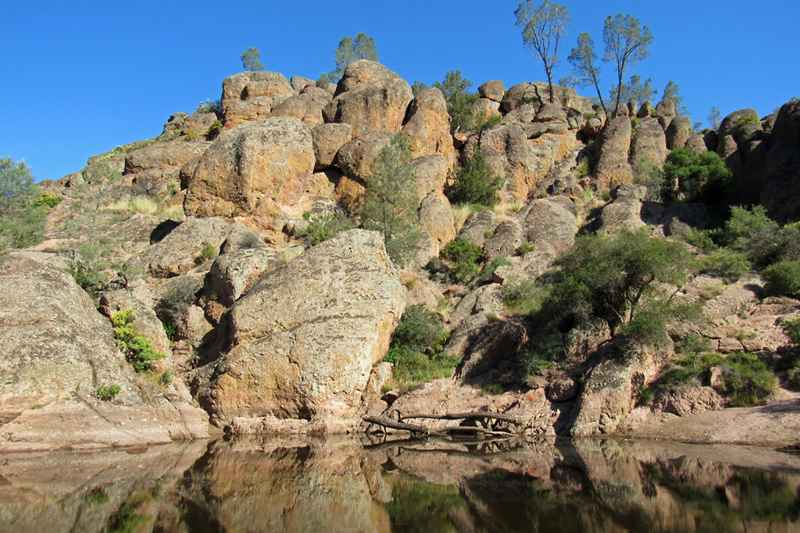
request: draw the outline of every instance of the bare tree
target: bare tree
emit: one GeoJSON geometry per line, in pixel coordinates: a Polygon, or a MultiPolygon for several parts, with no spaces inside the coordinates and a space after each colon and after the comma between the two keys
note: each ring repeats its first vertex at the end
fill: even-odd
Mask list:
{"type": "Polygon", "coordinates": [[[584,32],[579,35],[577,45],[570,53],[568,60],[573,67],[577,84],[584,86],[592,85],[595,89],[604,113],[608,118],[608,112],[599,85],[599,69],[596,64],[597,57],[594,50],[594,44],[593,40],[589,34],[584,32]]]}
{"type": "MultiPolygon", "coordinates": [[[[649,53],[649,46],[653,40],[653,36],[648,27],[642,25],[638,19],[630,15],[619,14],[605,18],[604,33],[605,50],[604,61],[613,61],[616,67],[617,77],[617,87],[622,87],[626,67],[632,63],[646,58],[649,53]]],[[[617,91],[614,112],[614,117],[618,114],[622,95],[622,91],[617,91]]]]}
{"type": "Polygon", "coordinates": [[[561,38],[569,21],[569,16],[567,8],[560,4],[546,0],[539,5],[533,0],[522,0],[515,11],[516,23],[522,30],[523,43],[532,48],[542,61],[547,78],[550,94],[549,98],[551,103],[554,102],[554,95],[552,79],[553,70],[558,60],[558,52],[561,38]]]}

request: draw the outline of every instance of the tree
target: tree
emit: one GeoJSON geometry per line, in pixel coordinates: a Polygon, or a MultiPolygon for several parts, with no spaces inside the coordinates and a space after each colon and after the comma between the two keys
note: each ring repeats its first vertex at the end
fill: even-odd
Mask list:
{"type": "Polygon", "coordinates": [[[39,196],[39,190],[34,184],[30,170],[24,162],[16,163],[9,158],[0,158],[0,251],[6,248],[24,248],[40,242],[44,235],[44,226],[48,209],[58,202],[49,202],[50,198],[57,199],[54,195],[45,195],[39,196]]]}
{"type": "Polygon", "coordinates": [[[670,80],[664,88],[662,99],[665,100],[671,100],[674,102],[676,109],[680,115],[688,116],[689,114],[688,110],[685,105],[682,98],[679,87],[674,81],[670,80]]]}
{"type": "Polygon", "coordinates": [[[16,163],[9,158],[0,158],[0,215],[22,199],[32,196],[35,189],[32,176],[30,170],[24,162],[16,163]]]}
{"type": "Polygon", "coordinates": [[[383,235],[387,251],[392,259],[400,265],[406,264],[414,255],[420,234],[417,216],[418,201],[416,187],[416,177],[414,168],[411,164],[411,155],[407,138],[400,134],[394,136],[389,144],[382,149],[374,165],[373,175],[369,179],[364,206],[361,215],[363,228],[380,231],[383,235]]]}
{"type": "Polygon", "coordinates": [[[336,70],[324,76],[329,81],[336,82],[343,76],[344,72],[348,65],[356,61],[364,59],[374,61],[378,61],[378,53],[376,44],[373,38],[364,33],[359,33],[353,38],[347,36],[341,39],[335,53],[336,70]]]}
{"type": "MultiPolygon", "coordinates": [[[[652,101],[655,93],[652,82],[652,79],[648,78],[643,84],[640,77],[634,74],[630,78],[628,84],[622,84],[620,99],[622,103],[626,103],[632,102],[635,104],[652,101]]],[[[614,87],[610,93],[612,101],[616,101],[620,87],[614,87]]]]}
{"type": "Polygon", "coordinates": [[[438,88],[443,94],[447,103],[448,111],[451,118],[451,129],[453,133],[461,131],[470,131],[476,128],[476,119],[473,109],[473,104],[477,100],[478,96],[467,92],[473,83],[463,78],[462,73],[458,70],[448,71],[443,82],[438,82],[434,83],[434,87],[438,88]]]}
{"type": "MultiPolygon", "coordinates": [[[[653,40],[653,36],[648,27],[642,26],[638,19],[630,15],[618,15],[606,17],[604,28],[604,36],[605,48],[604,61],[614,61],[616,69],[618,87],[622,87],[625,70],[631,63],[645,59],[649,53],[649,46],[653,40]]],[[[616,101],[614,109],[614,116],[618,115],[622,94],[619,90],[616,95],[616,101]]]]}
{"type": "Polygon", "coordinates": [[[594,43],[590,35],[584,32],[578,36],[577,46],[571,50],[568,60],[572,65],[575,75],[577,84],[583,86],[592,85],[595,89],[600,104],[606,117],[608,117],[608,112],[599,85],[599,69],[596,64],[597,57],[594,50],[594,43]]]}
{"type": "Polygon", "coordinates": [[[717,106],[713,106],[709,112],[708,121],[710,127],[714,130],[718,130],[721,124],[721,114],[720,110],[717,106]]]}
{"type": "Polygon", "coordinates": [[[723,197],[728,187],[728,180],[732,175],[726,164],[718,154],[709,151],[698,153],[688,149],[683,148],[672,151],[667,158],[663,170],[665,183],[669,189],[666,193],[667,199],[671,199],[677,196],[690,201],[705,201],[712,202],[723,197]]]}
{"type": "Polygon", "coordinates": [[[244,51],[241,56],[241,60],[244,68],[248,71],[257,71],[264,70],[264,67],[261,61],[261,55],[259,49],[252,47],[244,51]]]}
{"type": "Polygon", "coordinates": [[[538,6],[534,0],[522,0],[515,11],[516,23],[522,30],[523,43],[532,48],[542,61],[547,78],[550,95],[550,102],[554,103],[554,95],[552,77],[554,68],[558,61],[558,53],[561,38],[569,21],[569,16],[567,8],[560,4],[545,0],[538,6]]]}
{"type": "Polygon", "coordinates": [[[691,310],[672,301],[675,289],[668,290],[665,286],[681,287],[687,281],[692,257],[682,243],[650,237],[646,230],[620,232],[611,236],[596,235],[579,238],[574,248],[557,261],[553,287],[539,314],[549,320],[557,320],[563,333],[580,324],[597,319],[607,323],[612,337],[620,333],[638,340],[648,342],[663,339],[668,321],[691,317],[691,310]]]}
{"type": "Polygon", "coordinates": [[[473,157],[469,158],[459,170],[453,184],[447,191],[447,195],[452,202],[460,204],[477,204],[489,207],[493,206],[499,201],[498,192],[503,184],[503,180],[493,174],[482,154],[476,153],[473,157]]]}

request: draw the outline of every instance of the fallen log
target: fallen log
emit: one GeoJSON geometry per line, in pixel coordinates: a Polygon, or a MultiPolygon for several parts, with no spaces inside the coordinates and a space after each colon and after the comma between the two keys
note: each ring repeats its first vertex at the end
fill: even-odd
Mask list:
{"type": "Polygon", "coordinates": [[[486,418],[499,420],[516,424],[520,423],[520,420],[515,417],[498,413],[484,412],[468,412],[464,413],[449,413],[437,415],[429,414],[424,414],[404,415],[400,418],[402,421],[414,419],[452,420],[456,420],[460,419],[469,420],[481,419],[486,418]]]}
{"type": "Polygon", "coordinates": [[[364,422],[377,425],[388,428],[404,431],[408,431],[414,434],[428,435],[430,433],[428,428],[424,426],[411,424],[381,416],[365,416],[363,418],[364,422]]]}

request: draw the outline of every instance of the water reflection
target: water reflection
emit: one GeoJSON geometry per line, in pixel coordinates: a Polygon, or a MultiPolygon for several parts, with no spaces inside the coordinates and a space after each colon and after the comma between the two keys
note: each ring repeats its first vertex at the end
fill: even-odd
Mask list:
{"type": "Polygon", "coordinates": [[[800,531],[800,457],[769,450],[734,447],[673,445],[637,442],[591,441],[529,444],[516,442],[476,447],[441,442],[365,445],[353,440],[298,441],[274,440],[205,443],[107,452],[0,455],[0,530],[12,532],[251,532],[274,531],[307,532],[589,532],[642,531],[653,532],[800,531]]]}

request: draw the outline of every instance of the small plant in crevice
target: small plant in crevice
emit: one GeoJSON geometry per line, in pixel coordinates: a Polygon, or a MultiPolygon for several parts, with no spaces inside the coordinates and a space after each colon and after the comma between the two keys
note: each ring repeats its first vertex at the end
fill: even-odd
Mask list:
{"type": "Polygon", "coordinates": [[[342,232],[355,228],[356,224],[343,213],[337,211],[332,213],[313,214],[309,213],[305,214],[304,218],[308,221],[308,225],[299,232],[298,236],[303,238],[308,246],[314,246],[332,238],[342,232]]]}
{"type": "Polygon", "coordinates": [[[95,395],[99,400],[107,402],[112,401],[121,391],[121,387],[116,384],[111,384],[109,385],[102,385],[97,388],[95,392],[95,395]]]}
{"type": "Polygon", "coordinates": [[[114,335],[118,346],[137,372],[149,372],[155,370],[156,362],[166,357],[163,353],[156,351],[148,339],[136,331],[133,325],[134,315],[130,309],[116,312],[111,315],[111,321],[114,328],[114,335]]]}
{"type": "Polygon", "coordinates": [[[454,282],[467,284],[474,280],[481,270],[480,264],[483,254],[481,248],[462,238],[457,238],[446,246],[442,252],[442,258],[448,262],[450,276],[454,282]]]}
{"type": "Polygon", "coordinates": [[[485,265],[478,279],[478,283],[489,283],[493,281],[496,270],[504,266],[510,266],[511,262],[506,257],[500,256],[494,258],[485,265]]]}
{"type": "Polygon", "coordinates": [[[216,258],[218,254],[217,248],[213,245],[209,243],[204,243],[199,256],[195,259],[195,263],[198,265],[216,258]]]}

